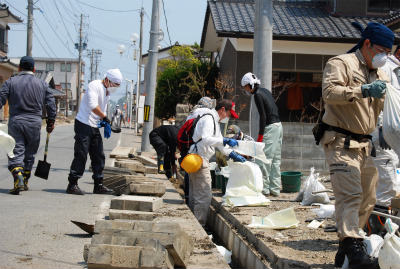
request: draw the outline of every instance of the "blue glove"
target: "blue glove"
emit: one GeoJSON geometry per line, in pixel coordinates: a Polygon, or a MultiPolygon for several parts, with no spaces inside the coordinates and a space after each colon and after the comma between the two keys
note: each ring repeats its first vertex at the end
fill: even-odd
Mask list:
{"type": "Polygon", "coordinates": [[[233,159],[233,161],[238,162],[244,162],[247,160],[244,157],[234,151],[232,151],[229,155],[229,157],[233,159]]]}
{"type": "Polygon", "coordinates": [[[234,147],[239,145],[238,144],[237,140],[229,138],[223,138],[223,145],[225,146],[227,143],[230,147],[234,147]]]}
{"type": "Polygon", "coordinates": [[[361,86],[362,93],[363,97],[371,97],[380,98],[385,94],[386,90],[386,83],[380,80],[377,80],[369,84],[365,84],[361,86]]]}
{"type": "Polygon", "coordinates": [[[104,120],[102,120],[101,122],[100,120],[99,127],[104,127],[104,136],[106,139],[110,138],[111,134],[111,127],[110,123],[104,120]]]}

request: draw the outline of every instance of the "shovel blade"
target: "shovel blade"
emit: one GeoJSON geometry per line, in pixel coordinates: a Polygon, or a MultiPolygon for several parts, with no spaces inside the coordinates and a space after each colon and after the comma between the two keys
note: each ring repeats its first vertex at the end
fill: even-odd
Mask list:
{"type": "Polygon", "coordinates": [[[39,160],[36,170],[34,175],[37,177],[42,178],[47,180],[48,178],[49,173],[51,164],[44,161],[39,160]]]}
{"type": "Polygon", "coordinates": [[[71,220],[72,223],[76,225],[84,231],[91,235],[95,234],[94,233],[94,225],[92,224],[88,224],[81,222],[71,220]]]}

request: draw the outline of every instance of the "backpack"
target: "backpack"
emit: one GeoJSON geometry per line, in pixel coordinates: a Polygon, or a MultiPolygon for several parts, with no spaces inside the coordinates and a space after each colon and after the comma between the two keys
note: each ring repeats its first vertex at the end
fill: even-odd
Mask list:
{"type": "Polygon", "coordinates": [[[214,136],[216,132],[216,127],[213,115],[209,113],[204,113],[206,114],[199,115],[195,118],[187,120],[181,128],[179,129],[177,137],[177,145],[179,150],[181,154],[181,158],[182,158],[187,155],[191,145],[196,144],[202,140],[201,137],[198,141],[194,142],[193,139],[193,134],[196,126],[199,120],[204,116],[209,115],[213,118],[214,128],[214,136]]]}

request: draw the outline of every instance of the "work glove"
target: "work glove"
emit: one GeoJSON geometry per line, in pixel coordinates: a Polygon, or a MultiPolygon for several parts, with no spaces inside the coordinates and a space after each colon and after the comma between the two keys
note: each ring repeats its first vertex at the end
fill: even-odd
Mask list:
{"type": "Polygon", "coordinates": [[[106,122],[110,125],[111,125],[111,121],[107,118],[109,117],[105,117],[101,120],[105,122],[106,122]]]}
{"type": "Polygon", "coordinates": [[[49,133],[51,133],[54,129],[55,120],[53,119],[47,119],[46,122],[47,126],[46,127],[46,131],[49,133]]]}
{"type": "Polygon", "coordinates": [[[229,155],[230,158],[234,160],[232,161],[239,162],[245,162],[246,160],[245,158],[236,152],[234,151],[232,151],[229,155]]]}
{"type": "Polygon", "coordinates": [[[259,134],[257,140],[257,142],[263,142],[263,135],[261,134],[259,134]]]}
{"type": "Polygon", "coordinates": [[[223,138],[223,145],[225,146],[227,143],[230,147],[234,147],[239,145],[238,144],[237,140],[229,138],[223,138]]]}
{"type": "Polygon", "coordinates": [[[106,117],[101,121],[100,121],[99,125],[99,129],[100,127],[104,127],[104,138],[108,139],[109,137],[110,139],[111,133],[111,127],[110,122],[107,117],[106,117]],[[106,119],[109,121],[107,121],[103,120],[106,119]]]}
{"type": "Polygon", "coordinates": [[[379,127],[379,145],[381,148],[386,150],[387,149],[391,150],[389,149],[391,149],[389,145],[386,142],[383,136],[383,132],[382,127],[379,127]]]}
{"type": "Polygon", "coordinates": [[[380,80],[377,80],[369,84],[365,84],[361,86],[362,94],[364,98],[367,97],[371,97],[380,98],[385,94],[386,90],[386,83],[380,80]]]}

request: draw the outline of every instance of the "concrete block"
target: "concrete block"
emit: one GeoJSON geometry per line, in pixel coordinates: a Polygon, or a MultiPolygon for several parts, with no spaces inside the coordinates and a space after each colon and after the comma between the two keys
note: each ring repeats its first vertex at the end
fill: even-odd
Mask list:
{"type": "Polygon", "coordinates": [[[140,211],[122,210],[110,209],[109,212],[109,217],[111,220],[118,219],[137,220],[141,220],[152,221],[155,217],[153,213],[149,212],[140,211]]]}
{"type": "Polygon", "coordinates": [[[161,182],[155,183],[151,182],[137,183],[133,182],[129,184],[130,192],[130,194],[141,195],[147,195],[156,196],[160,197],[164,195],[166,191],[166,185],[161,182]]]}
{"type": "Polygon", "coordinates": [[[315,125],[315,123],[302,123],[303,127],[303,135],[312,135],[312,130],[315,125]]]}
{"type": "Polygon", "coordinates": [[[121,174],[132,175],[136,173],[130,170],[125,168],[115,167],[106,166],[105,168],[104,166],[103,175],[104,173],[105,177],[115,175],[123,175],[121,174]]]}
{"type": "Polygon", "coordinates": [[[146,170],[144,165],[140,162],[135,160],[128,160],[124,161],[116,161],[115,164],[116,167],[125,168],[129,169],[136,172],[145,173],[146,170]]]}
{"type": "Polygon", "coordinates": [[[186,266],[193,248],[193,241],[178,223],[164,222],[136,221],[118,220],[97,220],[95,226],[95,233],[99,233],[92,237],[92,244],[117,244],[128,245],[137,244],[138,241],[150,238],[158,240],[164,245],[173,259],[176,265],[181,266],[186,266]]]}
{"type": "Polygon", "coordinates": [[[135,152],[135,149],[131,147],[116,147],[111,151],[110,156],[110,158],[124,158],[128,159],[130,152],[132,155],[132,151],[135,152]]]}
{"type": "Polygon", "coordinates": [[[282,147],[281,153],[282,159],[300,159],[302,156],[302,149],[301,147],[285,146],[287,147],[282,147]]]}
{"type": "Polygon", "coordinates": [[[157,167],[157,161],[149,157],[148,157],[141,155],[137,155],[139,156],[135,156],[137,160],[144,164],[144,165],[148,166],[157,167]]]}
{"type": "Polygon", "coordinates": [[[295,135],[285,135],[287,136],[283,136],[282,142],[282,146],[283,148],[288,147],[300,147],[302,146],[302,142],[301,139],[298,138],[301,136],[295,135]]]}
{"type": "Polygon", "coordinates": [[[303,132],[303,128],[301,123],[299,124],[300,123],[284,122],[286,123],[282,123],[283,129],[283,134],[284,136],[287,135],[299,134],[300,136],[303,132]]]}
{"type": "Polygon", "coordinates": [[[120,269],[127,268],[146,268],[169,269],[174,267],[169,258],[168,252],[159,244],[157,248],[146,246],[131,246],[109,245],[95,245],[91,244],[89,248],[87,265],[89,269],[95,268],[112,269],[116,268],[120,269]]]}
{"type": "Polygon", "coordinates": [[[305,135],[301,136],[304,148],[305,147],[310,147],[310,146],[314,148],[314,147],[316,148],[320,148],[322,151],[322,147],[315,144],[315,139],[313,135],[311,134],[309,135],[305,135]]]}
{"type": "Polygon", "coordinates": [[[163,200],[160,198],[156,197],[140,196],[126,195],[122,195],[122,196],[114,198],[111,200],[110,209],[128,210],[139,211],[144,211],[153,212],[159,209],[163,204],[163,200]]]}
{"type": "Polygon", "coordinates": [[[281,162],[281,171],[298,171],[302,169],[302,160],[300,159],[282,159],[281,162]]]}
{"type": "Polygon", "coordinates": [[[158,172],[158,171],[157,167],[147,166],[145,166],[145,173],[148,174],[157,174],[158,172]]]}
{"type": "Polygon", "coordinates": [[[303,159],[302,162],[302,170],[309,171],[311,167],[314,167],[316,171],[323,171],[328,170],[328,166],[326,165],[326,161],[324,160],[311,160],[303,159]]]}
{"type": "Polygon", "coordinates": [[[325,155],[322,149],[323,148],[320,148],[311,146],[309,147],[304,147],[303,149],[303,153],[302,158],[306,160],[313,159],[325,160],[325,155]]]}

